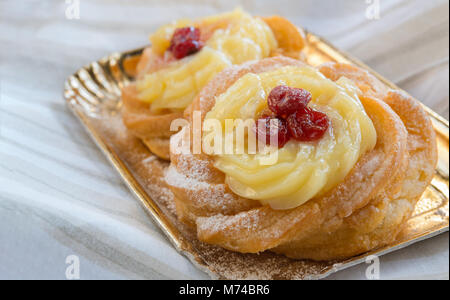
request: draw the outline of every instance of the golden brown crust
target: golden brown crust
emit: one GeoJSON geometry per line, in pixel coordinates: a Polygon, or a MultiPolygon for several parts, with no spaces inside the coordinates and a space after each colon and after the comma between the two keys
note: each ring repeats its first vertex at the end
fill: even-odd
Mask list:
{"type": "Polygon", "coordinates": [[[164,137],[157,137],[153,138],[149,138],[145,139],[142,140],[149,150],[157,156],[165,160],[170,160],[170,138],[164,137]]]}
{"type": "Polygon", "coordinates": [[[340,78],[343,77],[353,80],[358,87],[366,96],[371,96],[380,99],[384,99],[386,96],[389,90],[385,85],[367,71],[352,65],[340,63],[326,63],[319,66],[319,71],[331,80],[336,81],[340,78]]]}
{"type": "Polygon", "coordinates": [[[180,112],[176,113],[170,113],[159,115],[155,115],[150,112],[148,103],[143,102],[138,99],[138,94],[134,83],[122,88],[122,100],[123,104],[122,115],[122,119],[128,130],[141,139],[144,143],[154,154],[163,159],[169,160],[170,156],[169,146],[170,142],[170,135],[175,132],[170,131],[170,126],[173,120],[180,118],[184,115],[180,112]]]}
{"type": "MultiPolygon", "coordinates": [[[[420,196],[431,180],[436,162],[436,145],[433,128],[425,112],[415,101],[395,91],[390,91],[377,80],[367,73],[352,66],[329,64],[320,68],[332,81],[344,76],[355,81],[363,92],[362,102],[376,129],[378,138],[376,148],[363,156],[343,182],[322,197],[313,199],[301,206],[291,210],[277,211],[251,200],[241,198],[230,191],[224,183],[224,176],[212,166],[212,159],[205,155],[181,155],[171,154],[172,163],[166,178],[168,184],[175,193],[179,217],[196,228],[200,240],[239,252],[252,253],[270,250],[295,258],[307,258],[317,260],[326,260],[352,256],[386,244],[395,238],[406,222],[420,196]]],[[[223,72],[207,85],[195,100],[187,113],[200,109],[203,116],[213,107],[216,96],[222,93],[239,78],[249,72],[258,73],[288,65],[302,65],[301,62],[282,57],[276,57],[238,67],[234,67],[223,72]]]]}
{"type": "Polygon", "coordinates": [[[174,132],[170,131],[170,128],[172,121],[178,118],[182,118],[183,114],[182,112],[174,112],[162,114],[154,114],[150,112],[149,104],[139,100],[137,91],[135,85],[131,84],[122,89],[123,115],[123,121],[126,127],[135,135],[142,139],[161,137],[169,138],[174,132]]]}
{"type": "Polygon", "coordinates": [[[306,39],[304,31],[296,26],[286,19],[280,16],[274,15],[276,16],[264,17],[262,18],[266,24],[270,27],[275,36],[275,37],[278,42],[279,49],[271,56],[282,55],[293,58],[299,59],[301,51],[306,45],[306,39]]]}

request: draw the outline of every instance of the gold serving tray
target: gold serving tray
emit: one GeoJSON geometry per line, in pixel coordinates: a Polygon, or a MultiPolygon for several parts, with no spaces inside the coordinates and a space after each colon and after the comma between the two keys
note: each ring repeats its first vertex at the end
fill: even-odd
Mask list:
{"type": "MultiPolygon", "coordinates": [[[[135,67],[143,49],[122,53],[116,53],[82,68],[66,80],[65,85],[64,96],[71,111],[77,116],[87,131],[118,172],[130,190],[142,204],[144,208],[170,240],[178,251],[188,257],[194,265],[208,273],[212,278],[223,279],[319,279],[365,261],[371,255],[380,256],[448,231],[449,227],[449,127],[448,122],[430,109],[425,107],[431,118],[438,137],[439,159],[435,177],[417,205],[416,210],[407,227],[394,244],[342,261],[316,262],[305,260],[294,260],[268,252],[258,254],[240,254],[202,243],[196,239],[195,234],[178,221],[174,213],[172,196],[161,177],[168,164],[159,160],[144,147],[140,141],[128,134],[121,121],[120,110],[121,106],[120,89],[133,79],[135,67]]],[[[317,65],[331,61],[355,64],[368,70],[388,86],[399,90],[395,85],[372,70],[361,62],[338,50],[329,43],[313,34],[307,33],[309,44],[306,50],[307,61],[312,65],[317,65]]]]}

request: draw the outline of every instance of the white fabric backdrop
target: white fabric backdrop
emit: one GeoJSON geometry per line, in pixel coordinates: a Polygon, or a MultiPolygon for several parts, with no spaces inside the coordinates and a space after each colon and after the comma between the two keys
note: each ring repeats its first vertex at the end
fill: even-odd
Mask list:
{"type": "MultiPolygon", "coordinates": [[[[65,106],[62,93],[64,79],[79,67],[112,52],[136,48],[146,44],[148,34],[160,25],[177,18],[202,16],[232,9],[238,5],[256,15],[280,14],[333,42],[337,46],[353,54],[433,108],[448,119],[449,72],[449,27],[448,0],[381,0],[380,20],[369,20],[365,14],[369,4],[364,0],[305,0],[301,1],[241,0],[186,0],[182,1],[168,0],[142,1],[80,0],[80,19],[68,20],[65,13],[68,5],[65,1],[24,1],[0,0],[0,279],[64,279],[68,254],[80,257],[81,279],[201,279],[207,277],[176,252],[152,222],[65,106]]],[[[449,278],[448,233],[381,258],[381,279],[449,278]]],[[[366,266],[361,265],[331,276],[335,279],[364,279],[366,266]]]]}

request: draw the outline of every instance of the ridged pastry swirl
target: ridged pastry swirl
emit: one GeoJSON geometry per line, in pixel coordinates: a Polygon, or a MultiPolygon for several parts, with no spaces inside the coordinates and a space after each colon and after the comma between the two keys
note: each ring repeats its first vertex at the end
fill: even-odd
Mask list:
{"type": "Polygon", "coordinates": [[[270,27],[261,18],[255,18],[240,10],[236,10],[232,12],[194,22],[183,20],[159,29],[151,38],[153,47],[163,52],[169,47],[170,37],[175,28],[187,26],[198,26],[207,30],[212,26],[214,30],[206,41],[203,49],[196,54],[171,63],[165,68],[146,75],[136,83],[140,99],[145,102],[151,103],[151,109],[156,112],[164,109],[181,110],[187,107],[192,101],[195,96],[209,80],[226,67],[248,61],[261,59],[270,55],[278,46],[277,41],[270,27]]]}
{"type": "MultiPolygon", "coordinates": [[[[243,253],[259,253],[267,250],[298,259],[329,260],[350,257],[392,243],[405,226],[423,192],[432,180],[437,160],[436,137],[428,115],[417,101],[398,90],[391,90],[367,72],[350,65],[330,63],[319,67],[320,72],[334,82],[339,82],[341,77],[351,80],[362,93],[359,98],[377,133],[377,139],[375,147],[363,155],[345,178],[330,190],[293,209],[277,210],[253,200],[240,196],[233,192],[225,182],[225,174],[214,167],[215,157],[205,154],[171,154],[171,164],[165,176],[166,181],[175,196],[177,214],[180,219],[194,228],[200,241],[243,253]]],[[[204,116],[214,107],[217,97],[225,92],[242,77],[249,73],[260,74],[288,66],[303,67],[302,62],[282,57],[276,57],[228,69],[220,74],[204,88],[187,112],[192,123],[192,111],[200,110],[204,116]]],[[[175,143],[184,133],[184,130],[171,138],[175,143]]]]}
{"type": "Polygon", "coordinates": [[[223,154],[215,156],[215,167],[227,175],[225,181],[233,192],[242,197],[259,201],[276,209],[288,209],[296,207],[316,196],[325,193],[343,180],[363,154],[373,149],[376,143],[376,132],[371,120],[367,115],[358,97],[358,88],[344,78],[336,83],[326,78],[314,68],[306,66],[302,67],[287,66],[273,71],[258,74],[248,73],[242,77],[217,98],[214,108],[207,114],[205,119],[218,119],[224,123],[225,119],[256,119],[267,107],[267,96],[273,88],[279,85],[285,85],[310,91],[312,95],[312,107],[327,114],[331,120],[331,125],[324,138],[317,142],[300,142],[292,140],[278,151],[278,158],[275,164],[268,165],[261,164],[264,154],[223,154]]]}

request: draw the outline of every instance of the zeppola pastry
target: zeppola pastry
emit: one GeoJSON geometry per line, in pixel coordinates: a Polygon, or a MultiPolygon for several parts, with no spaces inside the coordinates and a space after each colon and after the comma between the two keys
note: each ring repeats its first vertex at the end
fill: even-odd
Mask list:
{"type": "MultiPolygon", "coordinates": [[[[316,68],[294,59],[281,56],[264,58],[277,51],[274,45],[265,55],[238,60],[207,83],[203,81],[188,99],[178,98],[177,93],[188,94],[182,87],[176,89],[169,80],[163,83],[154,78],[165,75],[155,72],[147,74],[132,88],[140,91],[141,103],[151,103],[150,112],[161,118],[168,116],[161,111],[184,108],[193,101],[184,114],[190,125],[171,137],[171,164],[164,176],[175,197],[177,216],[194,229],[200,241],[243,253],[259,253],[267,250],[298,259],[327,260],[351,257],[393,242],[410,217],[417,202],[432,178],[437,159],[436,138],[429,118],[419,103],[397,90],[391,90],[367,72],[351,65],[329,63],[316,68]],[[236,127],[227,128],[227,120],[253,120],[255,125],[244,132],[244,153],[177,151],[184,136],[193,136],[195,116],[199,112],[203,126],[211,120],[218,122],[221,136],[226,140],[228,136],[237,136],[236,127]],[[254,153],[250,151],[250,140],[256,138],[261,145],[254,153]],[[277,159],[271,163],[262,163],[268,155],[268,148],[277,159]],[[150,85],[157,88],[153,91],[145,88],[150,85]],[[259,61],[243,62],[257,57],[259,61]]],[[[217,55],[213,46],[202,55],[217,55]]],[[[251,19],[261,28],[265,28],[259,19],[251,19]]],[[[202,134],[202,144],[207,144],[207,135],[202,134]]],[[[129,127],[137,126],[126,120],[129,127]]],[[[215,60],[214,65],[222,61],[215,60]]]]}
{"type": "Polygon", "coordinates": [[[238,9],[232,12],[196,20],[181,20],[159,28],[150,38],[151,46],[144,50],[143,54],[137,66],[137,80],[122,89],[123,110],[122,114],[124,123],[131,133],[142,139],[152,152],[164,159],[169,159],[169,138],[174,132],[169,129],[172,121],[183,116],[183,112],[190,104],[204,86],[219,72],[228,67],[250,61],[281,55],[297,58],[301,57],[301,51],[305,44],[304,33],[284,18],[276,16],[265,18],[253,17],[238,9]]]}

